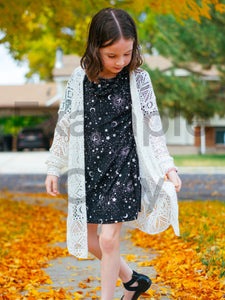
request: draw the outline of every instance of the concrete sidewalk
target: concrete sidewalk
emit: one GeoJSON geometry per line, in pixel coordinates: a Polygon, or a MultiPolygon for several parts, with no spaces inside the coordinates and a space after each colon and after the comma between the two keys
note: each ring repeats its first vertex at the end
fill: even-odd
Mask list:
{"type": "Polygon", "coordinates": [[[47,168],[45,162],[50,154],[49,151],[26,151],[22,152],[0,152],[0,174],[46,174],[47,168]]]}
{"type": "MultiPolygon", "coordinates": [[[[82,291],[84,296],[88,291],[91,296],[95,288],[100,287],[100,264],[99,260],[95,259],[85,260],[78,260],[72,256],[67,256],[69,257],[60,258],[49,261],[51,266],[44,270],[51,278],[53,282],[52,286],[59,288],[66,288],[73,293],[77,291],[82,291]],[[85,283],[89,277],[92,280],[86,284],[90,287],[82,289],[79,285],[81,283],[85,283]]],[[[154,267],[138,267],[137,264],[142,261],[146,260],[148,261],[152,260],[155,256],[150,251],[146,252],[147,251],[143,252],[143,249],[138,247],[134,247],[129,239],[129,235],[126,231],[126,226],[124,226],[121,233],[121,242],[120,246],[121,254],[126,261],[126,255],[136,255],[134,262],[128,262],[129,266],[134,270],[141,273],[145,274],[152,279],[156,277],[156,272],[154,267]]],[[[121,282],[120,287],[116,287],[116,291],[113,299],[120,299],[123,294],[123,287],[121,282]]],[[[154,290],[159,290],[159,287],[153,283],[151,287],[154,290]]],[[[161,299],[165,300],[169,300],[168,296],[161,296],[161,299]]],[[[66,247],[66,243],[61,243],[60,246],[62,247],[66,247]]],[[[100,296],[100,291],[96,291],[96,296],[100,296]]],[[[40,289],[40,291],[46,291],[46,289],[40,289]]],[[[91,297],[85,297],[85,299],[91,299],[91,297]]],[[[44,286],[47,287],[48,285],[44,286]]]]}
{"type": "MultiPolygon", "coordinates": [[[[47,287],[58,288],[65,288],[72,293],[79,291],[82,291],[84,296],[88,291],[91,296],[95,288],[100,287],[100,262],[91,255],[90,254],[90,259],[84,260],[80,260],[70,254],[66,257],[61,257],[48,261],[49,266],[43,269],[50,277],[53,283],[50,285],[43,285],[38,291],[43,292],[48,291],[47,287]],[[86,283],[88,278],[92,280],[86,284],[90,287],[82,288],[82,284],[86,283]]],[[[125,261],[127,261],[126,256],[129,255],[134,255],[130,257],[128,263],[132,270],[135,270],[148,276],[152,279],[156,278],[157,274],[155,268],[151,266],[145,267],[138,267],[138,262],[150,261],[157,255],[151,253],[151,250],[147,249],[147,250],[140,247],[133,246],[131,239],[131,235],[128,231],[131,227],[126,226],[123,224],[120,236],[120,252],[125,261]]],[[[34,197],[15,194],[11,199],[17,201],[23,200],[32,205],[37,205],[48,206],[53,204],[53,207],[66,213],[67,213],[67,206],[66,202],[59,198],[43,198],[43,196],[38,197],[34,197]]],[[[123,286],[121,282],[120,287],[116,287],[114,299],[120,299],[123,294],[123,286]]],[[[159,292],[161,288],[156,284],[152,284],[151,289],[159,292]]],[[[62,243],[58,243],[50,246],[58,246],[66,249],[66,242],[62,243]]],[[[164,296],[162,295],[160,299],[165,300],[170,300],[169,296],[164,296]]],[[[100,296],[100,290],[96,291],[96,296],[100,296]]],[[[155,299],[151,297],[145,298],[142,299],[155,299]]],[[[83,299],[91,299],[91,297],[86,297],[83,299]]],[[[23,294],[27,294],[27,292],[23,292],[23,294]]]]}
{"type": "MultiPolygon", "coordinates": [[[[22,152],[0,152],[0,174],[46,174],[47,168],[45,162],[50,155],[49,151],[26,151],[22,152]]],[[[225,174],[225,167],[179,167],[179,174],[225,174]]]]}

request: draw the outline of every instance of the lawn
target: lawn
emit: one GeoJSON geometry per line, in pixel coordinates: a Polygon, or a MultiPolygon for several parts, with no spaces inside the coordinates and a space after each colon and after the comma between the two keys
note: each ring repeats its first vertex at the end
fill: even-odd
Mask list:
{"type": "Polygon", "coordinates": [[[208,154],[202,155],[198,154],[200,155],[173,155],[174,161],[176,166],[181,167],[225,167],[225,154],[208,154]]]}

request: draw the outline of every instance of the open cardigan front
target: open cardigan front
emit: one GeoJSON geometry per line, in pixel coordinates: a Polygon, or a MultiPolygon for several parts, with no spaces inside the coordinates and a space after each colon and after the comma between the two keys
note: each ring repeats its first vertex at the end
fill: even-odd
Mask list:
{"type": "MultiPolygon", "coordinates": [[[[173,159],[169,154],[166,145],[165,139],[153,89],[149,74],[140,68],[130,74],[130,87],[132,103],[132,123],[139,162],[140,179],[142,188],[141,205],[141,212],[139,212],[137,220],[124,223],[150,234],[154,234],[162,232],[172,225],[175,234],[179,236],[178,208],[177,196],[174,185],[169,181],[164,180],[166,172],[174,166],[173,159]]],[[[47,166],[47,174],[59,176],[60,172],[63,167],[68,167],[68,205],[67,228],[67,245],[69,253],[77,257],[84,258],[88,258],[87,233],[87,223],[85,193],[85,167],[84,144],[84,134],[83,83],[85,72],[80,66],[73,73],[67,84],[64,98],[60,105],[58,112],[58,119],[54,134],[54,138],[50,150],[50,154],[46,162],[47,166]]]]}

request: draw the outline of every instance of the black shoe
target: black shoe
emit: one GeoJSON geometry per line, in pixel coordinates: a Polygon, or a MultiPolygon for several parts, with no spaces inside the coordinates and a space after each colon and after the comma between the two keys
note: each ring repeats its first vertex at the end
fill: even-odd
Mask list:
{"type": "MultiPolygon", "coordinates": [[[[135,291],[134,296],[133,294],[132,300],[137,300],[139,296],[150,288],[151,284],[152,283],[150,278],[145,275],[137,273],[138,272],[133,271],[132,278],[131,280],[126,283],[123,283],[124,286],[126,290],[131,291],[135,291]],[[138,286],[133,286],[132,288],[131,286],[134,282],[138,282],[138,286]]],[[[125,297],[123,296],[122,296],[121,300],[125,297]]]]}

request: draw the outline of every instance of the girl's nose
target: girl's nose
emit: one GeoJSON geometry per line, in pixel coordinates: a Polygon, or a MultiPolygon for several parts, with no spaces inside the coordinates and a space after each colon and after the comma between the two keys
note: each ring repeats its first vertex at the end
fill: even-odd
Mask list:
{"type": "Polygon", "coordinates": [[[121,58],[117,60],[116,65],[119,66],[123,66],[124,64],[124,60],[125,59],[121,58]]]}

